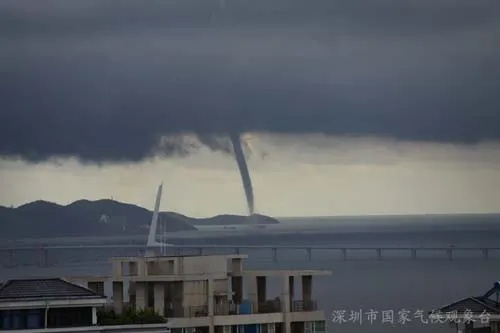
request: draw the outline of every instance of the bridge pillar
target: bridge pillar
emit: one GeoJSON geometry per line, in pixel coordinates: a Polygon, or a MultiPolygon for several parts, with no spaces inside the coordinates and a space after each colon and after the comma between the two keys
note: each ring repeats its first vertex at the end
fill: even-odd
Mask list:
{"type": "Polygon", "coordinates": [[[412,248],[411,251],[411,255],[412,259],[417,259],[417,250],[416,248],[412,248]]]}
{"type": "Polygon", "coordinates": [[[381,248],[377,248],[376,250],[377,254],[377,258],[378,260],[382,260],[382,250],[381,248]]]}
{"type": "Polygon", "coordinates": [[[8,264],[8,267],[13,267],[15,266],[15,262],[14,251],[13,249],[9,249],[8,251],[8,255],[9,259],[7,266],[8,264]]]}
{"type": "Polygon", "coordinates": [[[343,260],[347,260],[347,250],[348,249],[345,248],[341,249],[342,253],[342,256],[343,260]]]}
{"type": "Polygon", "coordinates": [[[447,250],[447,255],[449,260],[453,260],[453,250],[454,249],[450,248],[448,249],[447,250]]]}
{"type": "Polygon", "coordinates": [[[42,246],[40,249],[40,254],[39,265],[40,267],[44,267],[48,266],[48,251],[45,246],[42,246]]]}
{"type": "Polygon", "coordinates": [[[489,257],[489,250],[488,248],[484,248],[482,251],[483,253],[483,257],[484,259],[488,259],[489,257]]]}
{"type": "Polygon", "coordinates": [[[276,263],[278,258],[277,257],[277,248],[272,248],[273,259],[273,263],[274,262],[276,263]]]}
{"type": "Polygon", "coordinates": [[[312,260],[312,248],[308,248],[306,249],[307,253],[307,260],[310,261],[312,260]]]}

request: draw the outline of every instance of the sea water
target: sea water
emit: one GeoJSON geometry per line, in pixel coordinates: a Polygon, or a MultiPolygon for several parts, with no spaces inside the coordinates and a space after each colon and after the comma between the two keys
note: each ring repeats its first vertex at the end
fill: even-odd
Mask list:
{"type": "MultiPolygon", "coordinates": [[[[483,295],[500,277],[500,251],[491,251],[489,260],[485,260],[480,252],[456,252],[453,260],[448,260],[444,251],[419,252],[417,260],[412,260],[408,251],[403,249],[384,253],[382,260],[378,260],[373,250],[348,253],[349,260],[344,260],[338,250],[313,250],[310,259],[304,249],[278,249],[276,261],[269,249],[240,249],[250,257],[245,264],[247,269],[319,269],[333,271],[331,276],[313,278],[313,297],[326,314],[329,332],[347,333],[354,332],[456,332],[449,324],[439,324],[428,322],[428,311],[466,297],[483,295]],[[392,324],[390,318],[391,312],[393,316],[392,324]],[[422,319],[417,314],[424,314],[422,319]]],[[[500,221],[497,216],[428,217],[328,218],[317,218],[285,219],[281,224],[253,230],[247,228],[239,230],[225,229],[208,231],[175,233],[168,235],[169,243],[182,244],[243,245],[283,245],[341,247],[459,247],[500,247],[500,221]]],[[[95,249],[81,249],[67,250],[49,249],[49,267],[37,267],[39,251],[16,252],[14,261],[19,264],[15,267],[4,267],[8,260],[4,252],[1,259],[0,279],[21,278],[32,276],[72,276],[110,273],[109,258],[115,256],[137,255],[137,248],[95,249]]],[[[111,237],[16,240],[11,246],[82,244],[143,244],[146,237],[117,237],[111,237]]],[[[268,298],[279,296],[279,282],[271,279],[268,298]]],[[[232,249],[215,250],[211,253],[226,253],[232,249]]],[[[300,300],[300,290],[297,285],[296,294],[300,300]]]]}

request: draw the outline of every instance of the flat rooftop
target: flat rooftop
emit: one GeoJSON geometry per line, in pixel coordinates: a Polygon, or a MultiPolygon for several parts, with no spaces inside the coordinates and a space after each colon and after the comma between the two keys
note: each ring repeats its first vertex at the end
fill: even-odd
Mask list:
{"type": "Polygon", "coordinates": [[[119,257],[114,257],[110,259],[113,261],[134,261],[140,259],[145,259],[149,260],[151,259],[156,260],[181,258],[208,257],[223,257],[229,259],[247,259],[249,255],[243,254],[189,254],[187,255],[176,255],[154,256],[141,256],[119,257]]]}
{"type": "Polygon", "coordinates": [[[249,276],[292,276],[296,277],[305,276],[328,276],[333,274],[332,271],[322,270],[247,270],[243,270],[242,274],[249,276]]]}
{"type": "Polygon", "coordinates": [[[320,270],[255,270],[245,271],[245,270],[241,273],[206,273],[184,274],[158,275],[138,276],[134,275],[117,277],[111,276],[81,276],[67,277],[66,279],[73,281],[101,282],[108,281],[168,281],[195,281],[206,280],[210,278],[217,279],[223,279],[229,276],[262,276],[269,277],[290,276],[294,277],[311,276],[328,276],[332,275],[332,271],[320,270]]]}

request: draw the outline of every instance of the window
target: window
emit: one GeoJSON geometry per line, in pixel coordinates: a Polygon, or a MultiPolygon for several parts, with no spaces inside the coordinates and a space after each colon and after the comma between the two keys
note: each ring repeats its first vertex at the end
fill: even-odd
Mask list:
{"type": "Polygon", "coordinates": [[[315,322],[314,323],[314,331],[315,333],[326,332],[326,322],[324,321],[317,321],[315,322]]]}
{"type": "Polygon", "coordinates": [[[69,307],[67,308],[50,308],[48,311],[48,328],[54,328],[88,326],[92,325],[92,307],[75,307],[73,308],[69,307]]]}
{"type": "Polygon", "coordinates": [[[43,328],[43,321],[42,310],[34,309],[36,310],[30,310],[27,312],[26,319],[26,325],[28,329],[34,329],[43,328]]]}
{"type": "Polygon", "coordinates": [[[20,310],[0,311],[0,331],[6,330],[21,329],[39,329],[44,327],[44,315],[43,317],[44,310],[40,309],[34,309],[30,310],[20,310]]]}
{"type": "Polygon", "coordinates": [[[304,333],[313,333],[313,323],[311,322],[304,322],[304,333]]]}
{"type": "Polygon", "coordinates": [[[223,326],[223,333],[231,333],[232,331],[232,326],[223,326]]]}
{"type": "Polygon", "coordinates": [[[11,316],[12,321],[12,325],[11,328],[14,329],[21,329],[25,328],[23,324],[24,324],[23,312],[20,310],[14,310],[12,313],[12,318],[11,316]]]}
{"type": "Polygon", "coordinates": [[[10,329],[11,324],[11,320],[10,315],[11,317],[11,311],[0,311],[1,313],[0,319],[1,325],[0,327],[4,330],[10,329]]]}
{"type": "Polygon", "coordinates": [[[270,333],[275,333],[275,324],[273,323],[271,324],[267,324],[267,332],[270,333]]]}

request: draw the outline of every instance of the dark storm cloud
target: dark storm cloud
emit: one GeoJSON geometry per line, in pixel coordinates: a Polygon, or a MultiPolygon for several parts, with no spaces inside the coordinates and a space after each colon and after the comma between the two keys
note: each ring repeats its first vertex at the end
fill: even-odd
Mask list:
{"type": "MultiPolygon", "coordinates": [[[[262,131],[289,133],[321,132],[338,135],[375,135],[407,140],[426,140],[470,143],[485,139],[500,139],[500,45],[500,5],[498,1],[432,0],[374,1],[279,0],[147,1],[6,1],[0,3],[0,154],[38,160],[54,156],[77,156],[84,160],[139,160],[158,152],[158,143],[162,137],[187,132],[198,133],[202,142],[214,149],[232,151],[227,140],[214,139],[229,132],[262,131]]],[[[186,143],[173,137],[161,143],[160,154],[187,153],[186,143]]]]}

